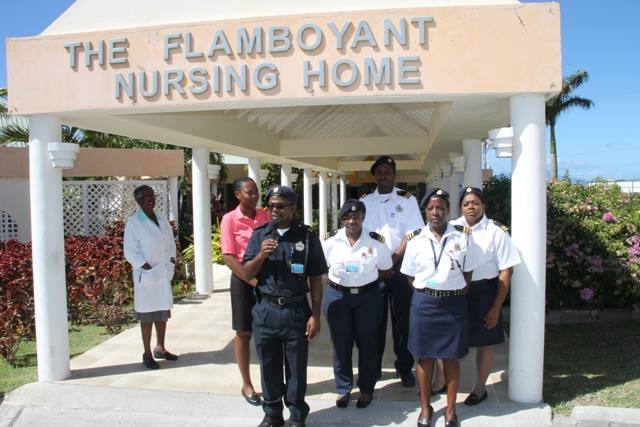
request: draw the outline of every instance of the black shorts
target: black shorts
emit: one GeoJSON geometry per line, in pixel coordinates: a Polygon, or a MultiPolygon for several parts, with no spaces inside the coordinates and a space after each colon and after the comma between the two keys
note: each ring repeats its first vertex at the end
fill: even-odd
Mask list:
{"type": "Polygon", "coordinates": [[[230,281],[230,290],[232,314],[232,329],[236,331],[245,332],[251,332],[252,328],[253,318],[251,312],[255,304],[255,300],[253,292],[254,288],[249,284],[240,279],[232,273],[230,281]]]}

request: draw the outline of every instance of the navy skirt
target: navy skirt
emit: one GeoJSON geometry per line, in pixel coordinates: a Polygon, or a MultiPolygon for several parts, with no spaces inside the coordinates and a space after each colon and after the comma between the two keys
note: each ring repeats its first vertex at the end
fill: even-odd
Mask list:
{"type": "Polygon", "coordinates": [[[490,329],[486,328],[484,319],[490,307],[493,305],[497,291],[498,281],[498,277],[495,278],[471,282],[467,295],[469,331],[469,347],[481,347],[494,345],[504,343],[505,341],[502,313],[500,312],[498,321],[495,327],[490,329]]]}
{"type": "Polygon", "coordinates": [[[465,295],[438,298],[418,291],[414,291],[411,302],[408,348],[414,357],[436,359],[460,359],[469,353],[468,334],[467,300],[465,295]]]}

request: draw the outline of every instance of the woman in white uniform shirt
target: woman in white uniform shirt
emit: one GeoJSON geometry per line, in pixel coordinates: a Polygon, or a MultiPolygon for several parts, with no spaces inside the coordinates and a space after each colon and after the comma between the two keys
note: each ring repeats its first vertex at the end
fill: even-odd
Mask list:
{"type": "Polygon", "coordinates": [[[381,276],[391,274],[392,262],[391,254],[382,235],[362,229],[362,224],[366,211],[364,203],[354,199],[346,200],[339,214],[344,224],[344,228],[325,234],[322,245],[329,269],[328,275],[329,281],[324,300],[325,315],[330,328],[334,351],[333,363],[336,385],[339,396],[335,403],[340,409],[348,406],[353,383],[352,352],[354,341],[359,351],[358,365],[359,385],[361,394],[355,405],[360,408],[366,408],[371,402],[378,373],[377,356],[377,330],[382,318],[383,310],[382,294],[378,283],[381,276]]]}
{"type": "Polygon", "coordinates": [[[155,359],[177,360],[179,358],[165,349],[166,322],[172,316],[170,311],[173,306],[173,298],[171,284],[175,266],[176,246],[171,226],[166,218],[153,210],[155,206],[155,194],[151,187],[144,185],[135,189],[133,195],[140,208],[138,212],[127,220],[124,236],[124,251],[126,259],[133,266],[134,288],[134,317],[141,322],[141,330],[144,349],[143,364],[152,370],[160,367],[155,359]],[[156,345],[152,353],[151,348],[152,327],[155,323],[156,333],[156,345]]]}
{"type": "Polygon", "coordinates": [[[480,258],[477,247],[473,242],[470,229],[448,224],[449,196],[446,191],[435,188],[428,191],[420,204],[426,211],[428,226],[407,234],[408,241],[401,272],[408,276],[408,280],[415,290],[411,301],[409,338],[408,347],[412,354],[418,358],[418,376],[422,408],[417,423],[418,427],[430,427],[433,409],[429,403],[431,395],[431,381],[435,359],[442,359],[447,390],[447,405],[445,413],[445,427],[458,427],[455,405],[460,375],[459,359],[468,353],[468,335],[466,291],[474,268],[480,264],[480,258]]]}
{"type": "Polygon", "coordinates": [[[464,187],[459,194],[459,202],[463,216],[451,222],[455,224],[471,227],[475,242],[483,251],[482,264],[474,269],[472,279],[467,296],[469,319],[469,347],[477,347],[476,360],[477,379],[474,387],[464,403],[470,406],[477,405],[488,397],[485,385],[492,368],[495,354],[495,345],[505,342],[501,308],[508,291],[514,266],[520,263],[520,259],[507,231],[506,227],[495,221],[489,220],[484,214],[484,197],[481,189],[473,187],[464,187]]]}

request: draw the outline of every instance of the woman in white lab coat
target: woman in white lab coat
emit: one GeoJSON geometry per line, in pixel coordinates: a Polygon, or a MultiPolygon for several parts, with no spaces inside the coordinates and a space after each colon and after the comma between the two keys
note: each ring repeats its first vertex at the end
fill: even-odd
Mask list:
{"type": "Polygon", "coordinates": [[[166,322],[170,318],[173,305],[171,282],[174,273],[176,246],[171,226],[166,218],[158,212],[154,211],[155,203],[155,194],[151,187],[144,185],[135,189],[133,195],[140,208],[138,212],[129,218],[125,227],[124,242],[125,259],[133,266],[134,290],[134,317],[141,322],[141,329],[144,348],[143,364],[150,369],[158,369],[159,366],[155,359],[177,360],[177,356],[166,350],[165,346],[166,322]],[[152,353],[151,346],[152,329],[155,323],[156,333],[156,345],[152,353]]]}

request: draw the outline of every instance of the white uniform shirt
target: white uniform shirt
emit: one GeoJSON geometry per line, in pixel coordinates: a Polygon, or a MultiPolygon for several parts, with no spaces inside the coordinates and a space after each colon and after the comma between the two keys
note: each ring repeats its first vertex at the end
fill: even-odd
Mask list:
{"type": "MultiPolygon", "coordinates": [[[[515,246],[510,238],[509,234],[494,223],[485,216],[475,226],[471,227],[475,244],[479,246],[483,252],[482,264],[473,271],[472,281],[494,278],[498,276],[500,271],[518,264],[521,262],[515,246]]],[[[464,216],[452,221],[453,224],[468,226],[464,216]]]]}
{"type": "Polygon", "coordinates": [[[414,277],[413,287],[417,289],[428,288],[438,290],[457,290],[467,286],[462,273],[474,270],[481,263],[482,253],[478,246],[474,244],[472,235],[456,230],[453,225],[447,223],[447,228],[439,243],[428,227],[423,228],[417,236],[412,237],[408,241],[402,266],[400,271],[405,275],[414,277]]]}
{"type": "Polygon", "coordinates": [[[164,216],[154,211],[160,227],[159,227],[140,209],[137,214],[130,217],[127,221],[124,236],[124,253],[127,260],[133,267],[134,289],[134,310],[140,313],[144,313],[170,309],[174,306],[171,286],[171,280],[174,274],[174,264],[169,260],[176,256],[176,245],[170,224],[164,216]],[[153,269],[145,270],[141,268],[147,262],[153,269]]]}
{"type": "Polygon", "coordinates": [[[406,234],[411,231],[425,226],[416,198],[412,194],[408,198],[398,194],[399,191],[403,193],[405,192],[395,186],[393,190],[390,194],[379,194],[378,189],[360,199],[366,205],[366,215],[363,224],[363,229],[374,231],[385,237],[385,242],[387,246],[392,254],[397,250],[406,234]]]}
{"type": "Polygon", "coordinates": [[[392,267],[391,253],[386,245],[371,237],[367,230],[363,229],[360,237],[352,247],[346,235],[346,230],[343,228],[338,230],[336,234],[323,240],[322,245],[329,269],[328,276],[331,281],[345,287],[357,287],[365,285],[378,279],[378,270],[386,270],[392,267]]]}

